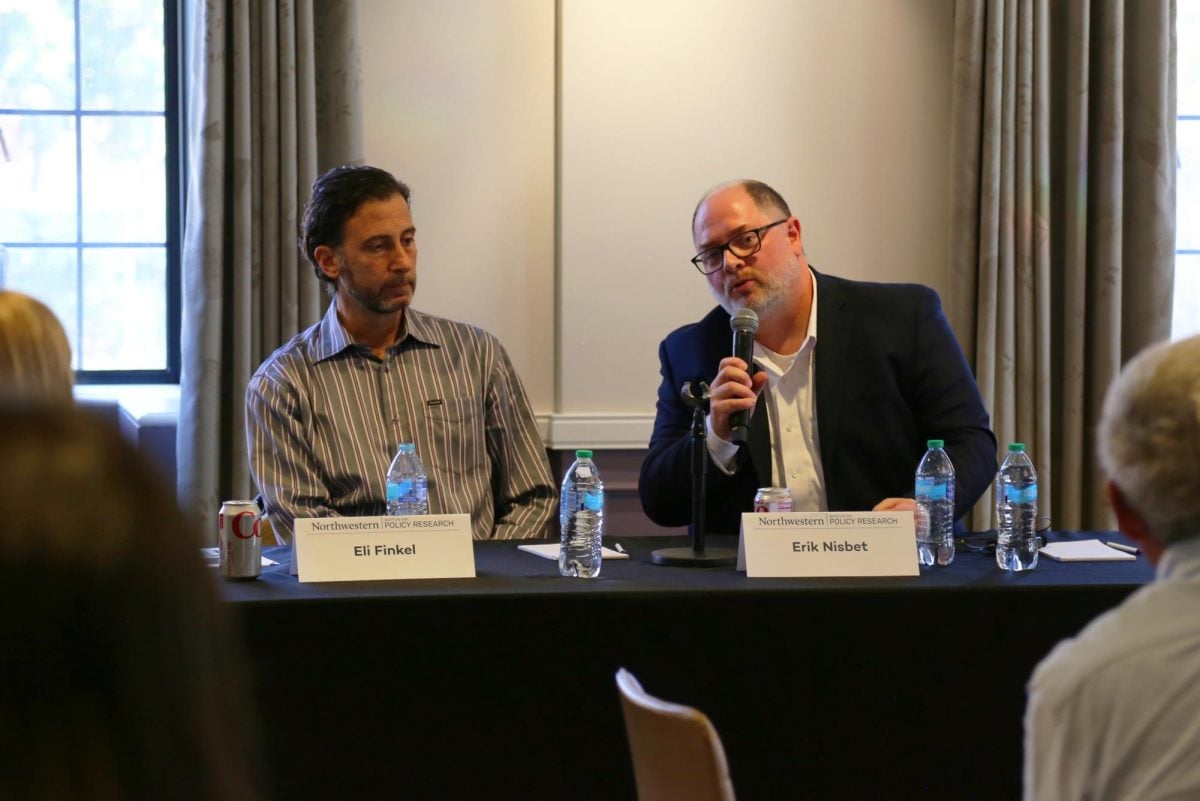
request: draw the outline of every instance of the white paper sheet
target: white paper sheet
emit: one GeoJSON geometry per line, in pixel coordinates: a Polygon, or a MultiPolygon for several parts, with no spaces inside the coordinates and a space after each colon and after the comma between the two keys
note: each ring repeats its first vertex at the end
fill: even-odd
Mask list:
{"type": "MultiPolygon", "coordinates": [[[[219,551],[217,547],[204,547],[200,549],[206,565],[211,567],[215,567],[219,566],[219,551]]],[[[261,565],[264,567],[275,565],[280,563],[264,556],[261,559],[261,565]]]]}
{"type": "MultiPolygon", "coordinates": [[[[518,545],[518,550],[533,554],[540,557],[557,561],[559,557],[560,545],[556,543],[551,543],[547,544],[526,544],[518,545]]],[[[602,559],[628,559],[630,554],[617,551],[602,545],[602,559]]]]}
{"type": "Polygon", "coordinates": [[[1137,558],[1135,554],[1126,553],[1106,545],[1097,539],[1051,542],[1040,548],[1040,554],[1059,561],[1069,562],[1078,561],[1129,561],[1137,558]]]}

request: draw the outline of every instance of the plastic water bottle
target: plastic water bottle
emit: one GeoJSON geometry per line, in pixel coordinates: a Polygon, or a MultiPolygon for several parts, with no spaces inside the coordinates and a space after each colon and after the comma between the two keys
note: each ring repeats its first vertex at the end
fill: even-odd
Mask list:
{"type": "Polygon", "coordinates": [[[590,450],[577,450],[575,460],[565,474],[562,484],[560,500],[560,535],[559,572],[564,576],[587,578],[598,577],[601,568],[604,503],[604,487],[590,450]]]}
{"type": "Polygon", "coordinates": [[[1036,471],[1021,442],[1008,445],[1008,452],[997,473],[995,484],[995,522],[997,534],[996,560],[999,567],[1012,571],[1032,570],[1037,565],[1039,542],[1036,530],[1038,485],[1036,471]]]}
{"type": "Polygon", "coordinates": [[[928,449],[917,469],[915,477],[915,494],[916,508],[914,516],[919,563],[924,566],[952,564],[955,554],[953,530],[955,499],[955,476],[953,464],[943,448],[944,440],[934,439],[927,442],[928,449]]]}
{"type": "Polygon", "coordinates": [[[415,444],[403,443],[398,446],[396,454],[388,470],[386,477],[387,499],[387,514],[391,516],[428,514],[427,476],[422,463],[416,452],[415,444]]]}

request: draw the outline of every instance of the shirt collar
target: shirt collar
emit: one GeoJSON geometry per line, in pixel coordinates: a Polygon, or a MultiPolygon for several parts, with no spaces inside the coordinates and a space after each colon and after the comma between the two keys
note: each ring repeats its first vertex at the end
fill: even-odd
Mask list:
{"type": "Polygon", "coordinates": [[[810,268],[808,268],[811,278],[812,293],[809,319],[805,343],[802,344],[801,349],[802,349],[811,342],[815,344],[817,336],[817,326],[818,304],[817,300],[818,284],[816,276],[810,268]]]}
{"type": "MultiPolygon", "coordinates": [[[[337,317],[337,303],[335,298],[330,303],[319,325],[315,351],[315,361],[319,362],[337,355],[349,348],[359,347],[337,317]]],[[[403,345],[407,339],[440,348],[444,344],[435,327],[431,325],[426,315],[416,311],[410,307],[406,310],[402,323],[402,330],[393,351],[403,345]]]]}
{"type": "Polygon", "coordinates": [[[1184,581],[1200,579],[1200,535],[1171,545],[1165,550],[1157,568],[1156,579],[1166,581],[1184,581]]]}
{"type": "Polygon", "coordinates": [[[353,346],[354,342],[337,317],[337,301],[335,296],[329,304],[319,325],[314,356],[314,361],[319,362],[332,357],[353,346]]]}
{"type": "Polygon", "coordinates": [[[397,345],[401,344],[410,337],[416,341],[436,347],[442,347],[444,343],[439,331],[432,325],[428,316],[415,310],[410,307],[406,312],[404,322],[404,328],[398,341],[397,345]]]}

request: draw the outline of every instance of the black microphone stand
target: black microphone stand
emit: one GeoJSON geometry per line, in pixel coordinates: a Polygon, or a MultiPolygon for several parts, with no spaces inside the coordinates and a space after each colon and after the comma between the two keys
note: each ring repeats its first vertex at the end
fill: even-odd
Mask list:
{"type": "Polygon", "coordinates": [[[661,565],[697,567],[721,567],[736,565],[736,551],[726,548],[705,549],[706,523],[705,519],[706,491],[706,477],[708,462],[705,421],[710,395],[708,384],[698,381],[699,395],[693,394],[691,381],[683,385],[680,394],[685,404],[694,411],[691,432],[692,504],[691,547],[662,548],[652,552],[652,563],[661,565]]]}

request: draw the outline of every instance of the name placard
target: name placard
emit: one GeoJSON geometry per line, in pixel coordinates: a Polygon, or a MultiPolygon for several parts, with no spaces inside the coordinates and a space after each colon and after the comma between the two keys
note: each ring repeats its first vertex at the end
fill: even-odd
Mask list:
{"type": "Polygon", "coordinates": [[[297,573],[301,582],[476,577],[470,517],[466,514],[437,515],[302,518],[295,520],[292,573],[297,573]]]}
{"type": "Polygon", "coordinates": [[[742,532],[739,542],[738,569],[745,569],[748,577],[842,577],[865,576],[919,576],[913,516],[911,511],[898,512],[748,513],[742,515],[742,532]]]}

